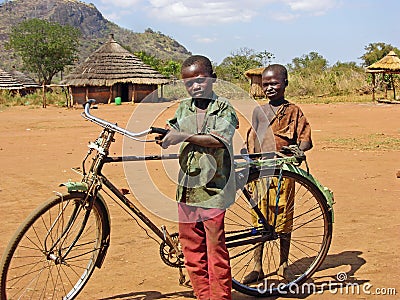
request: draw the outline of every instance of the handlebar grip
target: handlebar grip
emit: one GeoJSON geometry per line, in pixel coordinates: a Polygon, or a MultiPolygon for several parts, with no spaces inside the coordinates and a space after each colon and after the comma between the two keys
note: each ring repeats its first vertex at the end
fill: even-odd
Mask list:
{"type": "Polygon", "coordinates": [[[296,145],[291,145],[287,146],[283,146],[280,152],[287,155],[290,154],[294,156],[299,162],[304,161],[306,160],[306,156],[304,152],[296,145]]]}
{"type": "Polygon", "coordinates": [[[170,131],[167,129],[155,127],[150,127],[151,130],[150,133],[155,133],[160,134],[164,136],[170,131]]]}
{"type": "Polygon", "coordinates": [[[88,99],[84,104],[84,105],[88,105],[86,104],[91,105],[93,104],[97,101],[95,99],[88,99]]]}

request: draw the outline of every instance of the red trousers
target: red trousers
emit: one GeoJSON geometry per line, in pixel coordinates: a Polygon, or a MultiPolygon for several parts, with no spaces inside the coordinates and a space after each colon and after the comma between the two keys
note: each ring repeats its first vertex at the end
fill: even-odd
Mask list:
{"type": "Polygon", "coordinates": [[[185,266],[190,278],[193,289],[197,299],[206,300],[231,300],[232,279],[228,253],[225,242],[224,221],[225,211],[220,209],[213,208],[209,209],[187,205],[183,203],[179,203],[178,211],[179,213],[179,238],[185,258],[185,266]]]}

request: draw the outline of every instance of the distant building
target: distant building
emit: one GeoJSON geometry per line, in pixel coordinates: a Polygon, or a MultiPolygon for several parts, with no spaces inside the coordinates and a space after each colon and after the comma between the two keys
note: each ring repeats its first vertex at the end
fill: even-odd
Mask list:
{"type": "Polygon", "coordinates": [[[33,92],[37,89],[42,87],[27,75],[23,73],[16,70],[15,69],[9,72],[0,69],[0,89],[8,90],[14,93],[18,93],[21,95],[25,95],[33,92]]]}
{"type": "Polygon", "coordinates": [[[250,83],[250,87],[249,94],[255,99],[259,98],[263,98],[266,96],[265,95],[262,89],[262,74],[265,68],[266,67],[259,67],[261,68],[257,68],[248,70],[244,73],[247,78],[248,76],[250,83]]]}
{"type": "Polygon", "coordinates": [[[61,82],[69,87],[73,104],[79,103],[83,103],[88,99],[96,99],[97,103],[109,103],[117,97],[121,97],[121,101],[140,102],[148,95],[157,90],[158,86],[168,83],[170,80],[149,66],[144,63],[136,56],[125,49],[113,39],[113,35],[110,35],[110,39],[102,46],[93,53],[61,82]]]}

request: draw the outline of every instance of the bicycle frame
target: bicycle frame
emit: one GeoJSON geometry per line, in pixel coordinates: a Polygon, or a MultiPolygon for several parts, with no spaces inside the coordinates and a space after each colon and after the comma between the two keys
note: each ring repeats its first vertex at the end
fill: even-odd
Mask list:
{"type": "MultiPolygon", "coordinates": [[[[89,184],[98,181],[96,190],[99,189],[102,184],[108,188],[118,199],[162,240],[169,246],[180,252],[166,229],[161,230],[126,197],[124,196],[114,184],[101,173],[103,166],[108,163],[154,160],[179,159],[178,154],[160,155],[128,156],[118,156],[112,157],[108,156],[110,144],[114,141],[114,134],[118,133],[133,139],[152,133],[157,132],[157,128],[153,128],[137,133],[133,133],[122,128],[116,125],[91,115],[89,109],[94,100],[89,100],[86,104],[82,116],[90,121],[104,128],[102,132],[95,142],[89,143],[89,151],[82,165],[84,180],[89,186],[96,186],[89,184]],[[96,159],[92,164],[88,174],[85,173],[84,164],[87,158],[94,149],[98,152],[96,159]]],[[[325,189],[309,173],[297,167],[303,161],[297,156],[288,156],[275,152],[267,152],[269,153],[243,154],[234,156],[235,174],[238,182],[242,182],[246,177],[250,169],[254,167],[258,171],[280,168],[281,170],[289,168],[294,172],[301,173],[302,176],[307,177],[321,187],[321,190],[327,198],[330,206],[333,204],[333,197],[329,190],[325,189]],[[259,158],[257,161],[251,158],[259,158]],[[245,162],[237,161],[241,159],[245,162]]],[[[271,225],[265,222],[262,231],[262,237],[254,237],[254,233],[243,233],[229,237],[227,237],[227,247],[233,247],[245,244],[253,244],[267,240],[276,238],[271,225]],[[242,239],[252,237],[254,238],[244,240],[242,239]]],[[[249,203],[253,208],[257,206],[246,189],[243,192],[249,203]]],[[[260,219],[265,218],[260,210],[256,208],[255,210],[260,219]]],[[[236,189],[242,189],[242,185],[238,184],[236,189]]],[[[277,204],[280,199],[276,199],[277,204]]]]}

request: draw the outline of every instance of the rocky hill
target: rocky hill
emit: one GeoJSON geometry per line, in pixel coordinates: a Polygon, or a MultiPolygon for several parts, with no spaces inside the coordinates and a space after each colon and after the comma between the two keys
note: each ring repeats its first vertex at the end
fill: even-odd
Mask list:
{"type": "Polygon", "coordinates": [[[15,0],[11,1],[6,1],[0,5],[0,68],[9,69],[14,65],[18,68],[20,66],[20,62],[17,57],[10,52],[4,49],[4,42],[8,41],[8,37],[11,27],[24,20],[32,18],[44,19],[54,21],[64,25],[68,24],[80,29],[82,33],[80,52],[80,60],[84,60],[88,56],[108,39],[110,33],[113,33],[115,40],[128,49],[133,52],[138,51],[144,51],[161,59],[165,59],[183,60],[191,54],[188,50],[172,38],[161,33],[148,29],[142,33],[134,32],[130,30],[122,28],[115,24],[105,19],[93,4],[87,4],[77,0],[15,0]]]}

